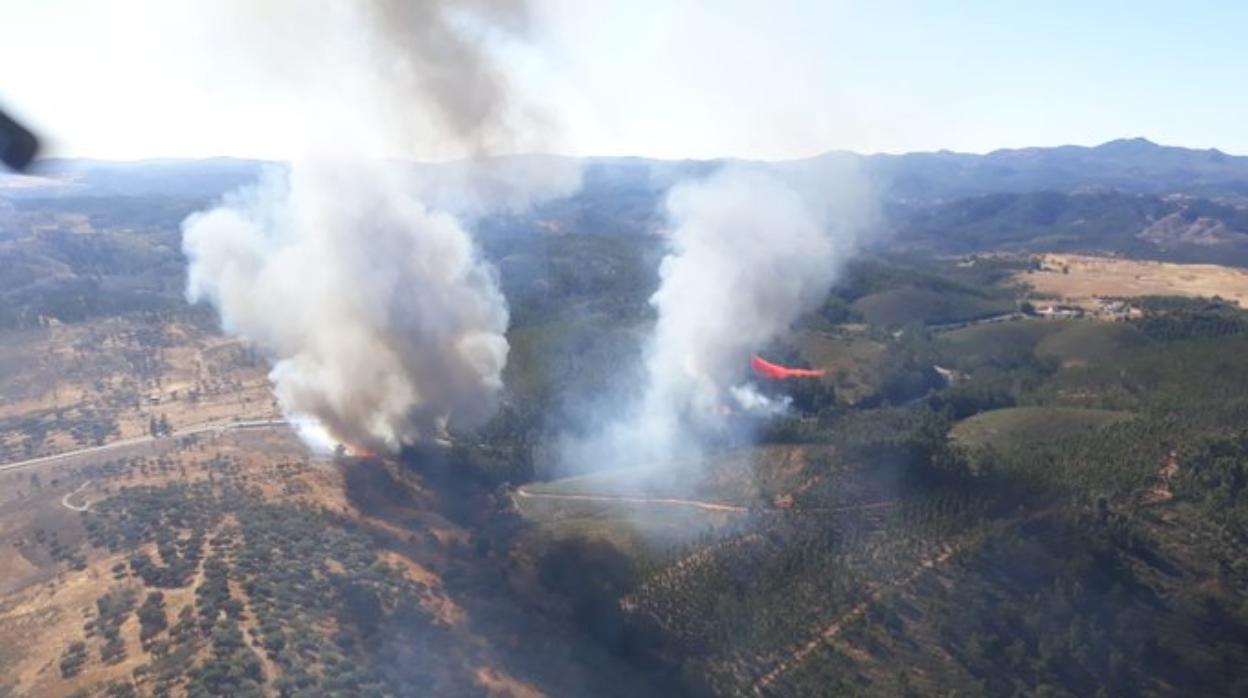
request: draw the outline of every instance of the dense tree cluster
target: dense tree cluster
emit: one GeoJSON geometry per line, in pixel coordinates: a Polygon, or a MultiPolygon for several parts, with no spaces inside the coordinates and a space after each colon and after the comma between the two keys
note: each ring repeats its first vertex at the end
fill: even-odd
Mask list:
{"type": "Polygon", "coordinates": [[[1167,297],[1148,297],[1136,301],[1145,314],[1134,322],[1147,336],[1164,341],[1217,338],[1248,333],[1248,314],[1230,302],[1214,299],[1167,297]]]}
{"type": "Polygon", "coordinates": [[[70,643],[64,651],[59,662],[59,668],[62,678],[71,678],[80,673],[82,666],[88,661],[86,643],[82,641],[76,641],[70,643]]]}
{"type": "Polygon", "coordinates": [[[126,657],[125,641],[120,636],[121,627],[135,607],[136,593],[132,588],[124,587],[113,591],[97,599],[96,605],[98,613],[95,623],[95,630],[105,642],[100,650],[100,659],[106,664],[115,664],[126,657]]]}
{"type": "MultiPolygon", "coordinates": [[[[1216,303],[1147,299],[1138,330],[1089,358],[1064,364],[1062,341],[1041,341],[1082,325],[1036,320],[994,326],[990,334],[1008,341],[960,343],[937,336],[916,338],[914,353],[956,369],[960,380],[903,407],[825,411],[816,419],[782,419],[764,433],[764,439],[834,448],[832,457],[809,459],[801,490],[783,512],[760,511],[719,540],[699,542],[668,565],[655,566],[624,593],[627,627],[681,662],[685,686],[694,692],[744,694],[773,668],[786,667],[766,685],[768,695],[820,694],[833,686],[843,695],[926,695],[935,687],[954,687],[973,695],[1133,695],[1149,693],[1159,685],[1189,686],[1206,695],[1236,695],[1246,687],[1236,668],[1248,661],[1248,536],[1248,431],[1248,402],[1239,393],[1248,380],[1248,352],[1237,328],[1240,312],[1216,303]],[[1059,434],[1043,442],[956,446],[946,436],[953,423],[972,414],[1016,405],[1097,407],[1127,410],[1130,416],[1096,429],[1059,434]],[[801,645],[832,626],[838,638],[785,666],[801,645]],[[891,499],[888,508],[851,511],[854,504],[891,499]]],[[[1045,419],[1042,408],[1027,417],[1045,419]]]]}

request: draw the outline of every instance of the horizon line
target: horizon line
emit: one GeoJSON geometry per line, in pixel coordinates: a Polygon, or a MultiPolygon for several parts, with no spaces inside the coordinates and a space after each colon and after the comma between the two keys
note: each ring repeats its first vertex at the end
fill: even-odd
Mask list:
{"type": "MultiPolygon", "coordinates": [[[[381,158],[421,165],[442,165],[484,160],[499,160],[511,158],[555,158],[573,160],[644,160],[666,162],[712,163],[737,161],[776,164],[798,162],[837,155],[867,158],[900,157],[919,155],[946,155],[984,157],[1004,153],[1037,150],[1077,149],[1092,150],[1115,144],[1137,143],[1158,148],[1213,153],[1234,157],[1244,157],[1248,155],[1228,152],[1218,147],[1201,148],[1182,145],[1163,144],[1143,136],[1116,138],[1090,145],[1071,143],[996,148],[986,151],[953,150],[945,148],[903,151],[876,151],[864,152],[841,148],[834,148],[803,156],[770,158],[729,155],[709,157],[672,157],[635,154],[598,154],[582,155],[554,152],[521,152],[493,154],[479,157],[464,157],[439,160],[395,157],[381,158]]],[[[275,158],[255,156],[217,154],[197,156],[171,156],[103,157],[88,155],[54,155],[38,158],[30,176],[38,176],[38,166],[63,162],[92,162],[126,164],[149,164],[183,162],[234,161],[252,163],[280,164],[294,162],[297,158],[275,158]]]]}

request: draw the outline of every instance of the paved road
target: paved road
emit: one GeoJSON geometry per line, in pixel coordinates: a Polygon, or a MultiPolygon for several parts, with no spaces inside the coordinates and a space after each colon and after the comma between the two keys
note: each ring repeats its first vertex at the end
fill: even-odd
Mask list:
{"type": "Polygon", "coordinates": [[[285,420],[246,420],[235,422],[220,422],[192,425],[176,430],[167,436],[157,437],[148,435],[119,440],[101,445],[0,465],[0,472],[12,471],[54,464],[69,459],[148,443],[175,439],[210,432],[222,433],[232,430],[281,427],[290,424],[285,420]]]}

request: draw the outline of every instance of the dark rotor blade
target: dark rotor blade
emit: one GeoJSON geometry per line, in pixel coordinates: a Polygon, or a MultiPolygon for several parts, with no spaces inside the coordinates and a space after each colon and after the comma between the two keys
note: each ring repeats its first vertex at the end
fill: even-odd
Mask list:
{"type": "Polygon", "coordinates": [[[38,137],[7,115],[4,111],[0,110],[0,161],[13,170],[22,171],[26,169],[34,159],[39,149],[38,137]]]}

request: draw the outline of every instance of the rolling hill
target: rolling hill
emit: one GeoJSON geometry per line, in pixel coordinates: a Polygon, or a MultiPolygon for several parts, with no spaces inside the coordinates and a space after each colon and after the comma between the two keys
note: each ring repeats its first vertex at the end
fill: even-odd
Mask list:
{"type": "Polygon", "coordinates": [[[1248,263],[1248,209],[1207,199],[1184,196],[1144,194],[1105,189],[1092,191],[1061,192],[1052,190],[1018,193],[999,193],[974,196],[910,212],[897,220],[899,244],[930,252],[958,254],[986,250],[1005,250],[1043,252],[1076,251],[1112,252],[1128,256],[1184,262],[1248,263]]]}

